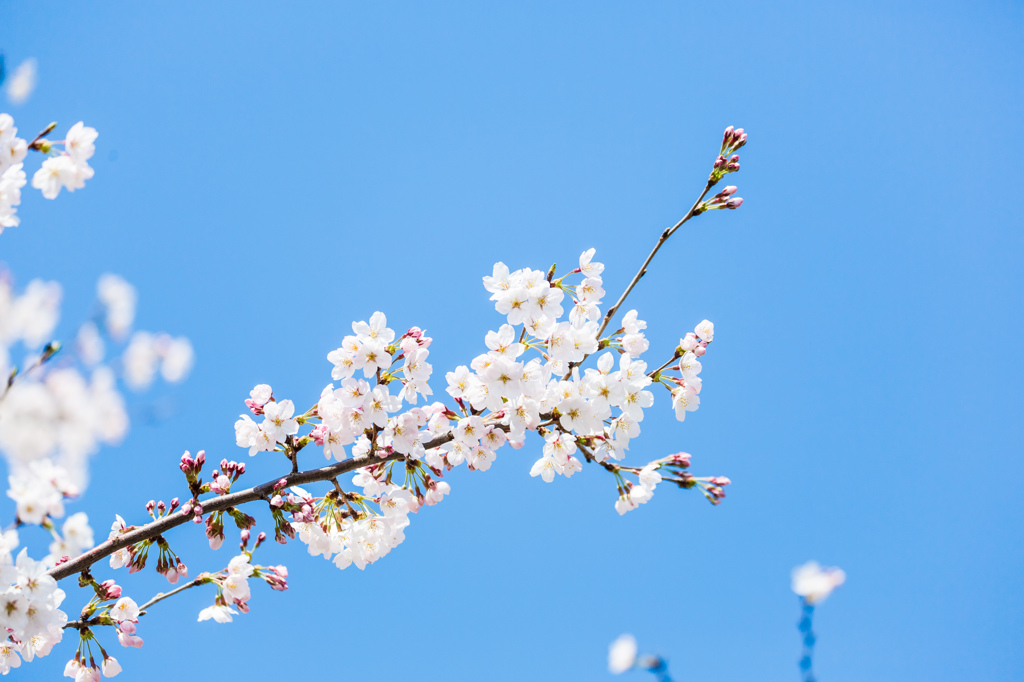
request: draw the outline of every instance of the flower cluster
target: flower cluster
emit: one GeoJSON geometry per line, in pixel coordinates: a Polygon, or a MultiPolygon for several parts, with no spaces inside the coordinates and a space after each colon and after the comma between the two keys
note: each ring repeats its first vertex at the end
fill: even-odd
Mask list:
{"type": "Polygon", "coordinates": [[[404,530],[409,524],[409,513],[416,511],[421,504],[434,504],[449,490],[446,482],[437,482],[422,502],[409,490],[376,477],[384,472],[384,467],[375,470],[368,470],[356,475],[355,482],[364,486],[364,495],[336,491],[318,499],[300,488],[292,487],[288,501],[290,505],[300,505],[300,511],[292,516],[297,519],[306,519],[291,524],[311,555],[331,560],[340,570],[354,564],[361,570],[387,554],[405,539],[404,530]],[[371,508],[370,503],[376,503],[377,509],[371,508]]]}
{"type": "Polygon", "coordinates": [[[22,657],[25,661],[32,661],[34,657],[47,655],[55,644],[61,641],[67,617],[59,608],[65,597],[64,591],[57,587],[56,581],[46,573],[47,567],[43,562],[34,561],[27,556],[27,549],[22,549],[13,562],[11,552],[19,543],[16,531],[6,531],[0,537],[0,585],[7,586],[0,595],[0,627],[5,628],[8,640],[0,644],[0,673],[5,674],[13,667],[20,666],[22,657]]]}
{"type": "MultiPolygon", "coordinates": [[[[541,455],[530,471],[547,482],[582,471],[584,461],[595,462],[615,475],[619,494],[615,507],[621,514],[648,501],[663,479],[685,488],[698,487],[712,503],[722,500],[725,477],[697,478],[687,473],[691,457],[683,452],[635,468],[620,464],[655,397],[649,389],[656,382],[668,389],[679,421],[699,405],[701,358],[714,338],[714,326],[706,319],[682,339],[668,362],[652,372],[640,356],[649,349],[645,323],[634,309],[624,314],[621,327],[603,338],[600,305],[604,294],[601,265],[591,249],[581,254],[578,267],[556,280],[553,271],[515,270],[498,262],[483,283],[506,323],[485,335],[486,352],[445,375],[454,408],[439,402],[418,406],[418,398],[433,395],[427,382],[433,369],[427,361],[431,339],[416,327],[398,337],[380,311],[367,322],[355,322],[339,348],[328,354],[333,379],[314,406],[298,415],[292,400],[275,398],[272,388],[264,384],[254,387],[245,403],[248,409],[235,424],[236,443],[252,455],[266,451],[283,451],[297,471],[297,454],[310,443],[322,447],[325,457],[341,462],[349,456],[370,459],[370,464],[359,469],[352,481],[362,492],[344,492],[335,479],[335,489],[320,497],[280,480],[271,501],[278,541],[297,535],[311,553],[333,561],[340,568],[365,568],[402,542],[411,512],[438,502],[451,490],[442,475],[464,463],[472,471],[487,471],[505,443],[522,448],[529,430],[544,437],[541,455]],[[581,362],[603,349],[594,366],[581,371],[581,362]],[[636,475],[636,483],[625,481],[624,474],[636,475]],[[402,386],[397,395],[391,392],[392,383],[402,386]]],[[[183,461],[182,468],[196,489],[198,460],[183,461]]],[[[227,603],[211,606],[210,617],[226,613],[227,603]]]]}
{"type": "Polygon", "coordinates": [[[33,176],[32,186],[40,190],[46,199],[55,199],[64,187],[70,192],[84,187],[85,181],[93,177],[94,171],[88,162],[95,152],[95,141],[98,135],[96,130],[79,122],[70,128],[62,142],[49,142],[43,138],[54,129],[54,125],[49,126],[31,142],[17,136],[18,129],[14,125],[14,119],[8,114],[0,112],[0,233],[7,227],[17,226],[20,221],[16,214],[21,198],[20,191],[26,181],[26,175],[23,169],[23,161],[30,149],[49,155],[33,176]],[[58,152],[53,148],[58,144],[62,144],[65,150],[58,152]]]}

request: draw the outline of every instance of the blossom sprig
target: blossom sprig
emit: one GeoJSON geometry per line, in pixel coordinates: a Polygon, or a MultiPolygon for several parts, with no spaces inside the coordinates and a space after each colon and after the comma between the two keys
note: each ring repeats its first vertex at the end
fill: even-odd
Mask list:
{"type": "Polygon", "coordinates": [[[742,128],[735,129],[730,125],[724,132],[720,152],[713,165],[713,169],[709,177],[709,187],[720,181],[726,174],[740,171],[739,155],[734,153],[745,145],[747,140],[747,135],[742,128]]]}
{"type": "Polygon", "coordinates": [[[287,590],[287,569],[283,567],[265,567],[251,565],[252,552],[244,551],[232,558],[225,569],[217,573],[205,575],[204,582],[216,585],[215,604],[200,611],[197,621],[212,620],[221,623],[230,622],[233,615],[237,615],[239,611],[245,613],[249,611],[248,601],[252,597],[248,581],[250,577],[263,578],[274,590],[287,590]]]}
{"type": "Polygon", "coordinates": [[[94,171],[88,162],[95,152],[95,141],[98,135],[95,129],[78,122],[69,129],[64,140],[52,141],[45,139],[56,129],[56,123],[52,123],[35,136],[30,142],[17,136],[18,129],[14,125],[14,119],[8,114],[0,112],[0,233],[7,227],[17,226],[20,222],[16,208],[21,202],[20,190],[26,183],[26,175],[23,169],[23,162],[29,151],[37,151],[49,156],[33,176],[32,186],[40,190],[46,199],[55,199],[64,187],[70,192],[84,187],[86,181],[93,177],[94,171]],[[55,149],[59,144],[64,150],[55,149]]]}
{"type": "Polygon", "coordinates": [[[703,202],[697,207],[695,213],[699,214],[709,210],[726,209],[734,210],[740,207],[743,202],[742,198],[733,196],[737,190],[737,186],[728,186],[722,190],[710,199],[703,202]]]}
{"type": "Polygon", "coordinates": [[[76,682],[88,680],[98,681],[103,677],[114,677],[122,671],[120,664],[114,657],[110,656],[98,640],[92,628],[99,626],[112,626],[117,634],[118,642],[125,647],[142,648],[144,640],[136,634],[138,620],[152,600],[141,608],[131,597],[119,596],[114,604],[104,605],[112,593],[121,594],[120,588],[114,585],[115,589],[108,592],[102,592],[97,588],[97,595],[83,610],[81,620],[67,623],[65,627],[72,627],[78,630],[79,643],[74,657],[66,664],[64,676],[74,678],[76,682]],[[102,664],[96,664],[96,657],[93,651],[93,644],[99,651],[102,664]]]}
{"type": "MultiPolygon", "coordinates": [[[[661,233],[653,249],[614,305],[606,306],[602,263],[594,260],[595,250],[585,251],[571,271],[556,278],[556,268],[511,270],[500,262],[483,281],[503,322],[484,336],[485,352],[445,375],[451,406],[431,398],[430,338],[415,326],[398,336],[380,311],[357,323],[338,349],[328,354],[332,380],[309,409],[299,414],[292,399],[277,397],[269,385],[256,385],[245,402],[247,410],[235,424],[236,442],[253,456],[265,451],[281,451],[291,463],[290,473],[241,491],[235,484],[244,467],[224,461],[208,482],[201,478],[206,453],[180,461],[191,496],[179,509],[151,507],[151,522],[139,527],[129,526],[118,516],[107,541],[48,570],[47,576],[56,580],[80,572],[106,556],[114,567],[142,565],[153,543],[161,550],[162,568],[177,567],[179,559],[167,547],[163,534],[184,522],[204,523],[212,548],[224,542],[224,513],[238,524],[241,553],[223,573],[203,574],[156,600],[197,584],[217,583],[217,594],[207,618],[218,620],[248,608],[247,586],[233,581],[257,576],[248,548],[253,520],[238,507],[259,500],[269,503],[275,522],[275,540],[298,537],[313,555],[322,555],[340,568],[365,568],[401,543],[414,512],[441,501],[451,491],[446,475],[463,464],[475,473],[489,470],[503,446],[524,447],[531,431],[544,439],[531,473],[551,483],[556,475],[573,476],[589,462],[613,473],[620,493],[614,507],[622,513],[647,501],[658,483],[668,482],[685,489],[699,488],[713,503],[722,500],[725,477],[698,478],[689,474],[690,457],[681,453],[638,467],[622,462],[655,400],[650,384],[660,383],[671,391],[677,419],[684,419],[689,403],[681,411],[677,394],[700,392],[700,359],[712,340],[713,325],[706,321],[682,339],[670,362],[651,372],[643,356],[650,347],[639,311],[628,310],[610,334],[604,334],[661,247],[674,232],[717,202],[704,198],[722,175],[739,170],[736,150],[747,141],[743,131],[727,130],[720,156],[703,191],[683,218],[661,233]],[[299,460],[313,443],[332,464],[300,471],[299,460]],[[334,489],[320,494],[299,486],[329,481],[334,489]],[[352,488],[338,477],[352,472],[352,488]]],[[[275,566],[259,575],[275,589],[287,587],[287,571],[275,566]]],[[[132,644],[137,618],[117,620],[119,637],[132,644]]],[[[92,658],[79,664],[93,670],[92,658]]],[[[260,532],[256,546],[268,536],[260,532]]]]}

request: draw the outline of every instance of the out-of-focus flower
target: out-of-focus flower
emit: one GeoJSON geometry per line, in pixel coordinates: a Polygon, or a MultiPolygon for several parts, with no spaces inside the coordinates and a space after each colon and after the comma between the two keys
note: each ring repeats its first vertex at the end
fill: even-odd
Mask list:
{"type": "Polygon", "coordinates": [[[7,85],[7,95],[10,102],[16,105],[24,103],[29,97],[35,88],[37,81],[37,61],[33,58],[29,58],[24,61],[14,70],[9,79],[7,85]]]}
{"type": "Polygon", "coordinates": [[[609,647],[608,663],[609,671],[613,674],[620,674],[632,668],[636,662],[638,651],[637,641],[634,636],[627,634],[623,634],[613,642],[609,647]]]}
{"type": "Polygon", "coordinates": [[[792,591],[802,597],[811,605],[823,601],[838,587],[844,583],[846,577],[844,571],[836,567],[822,567],[815,561],[811,561],[803,565],[795,568],[792,573],[792,591]]]}
{"type": "Polygon", "coordinates": [[[108,332],[114,338],[118,340],[125,338],[130,330],[134,320],[136,307],[137,295],[134,287],[124,279],[117,275],[108,273],[101,276],[97,284],[97,295],[106,310],[105,323],[108,332]]]}

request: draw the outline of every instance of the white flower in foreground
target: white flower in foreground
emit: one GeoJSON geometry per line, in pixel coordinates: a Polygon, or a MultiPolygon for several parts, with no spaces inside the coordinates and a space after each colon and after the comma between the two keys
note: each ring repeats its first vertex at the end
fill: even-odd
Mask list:
{"type": "Polygon", "coordinates": [[[93,156],[95,149],[94,142],[98,136],[98,132],[94,128],[86,126],[80,121],[72,126],[66,135],[65,140],[65,149],[74,160],[79,163],[84,162],[93,156]]]}
{"type": "Polygon", "coordinates": [[[46,199],[55,199],[63,186],[71,190],[75,188],[78,169],[73,159],[68,155],[58,155],[45,160],[40,168],[34,175],[32,181],[33,188],[39,189],[46,199]]]}
{"type": "Polygon", "coordinates": [[[815,561],[811,561],[794,569],[792,573],[792,591],[802,597],[810,604],[824,601],[834,590],[845,582],[845,572],[836,567],[823,568],[815,561]]]}
{"type": "Polygon", "coordinates": [[[695,334],[703,341],[708,342],[712,342],[714,333],[714,324],[710,321],[705,319],[695,327],[695,334]]]}
{"type": "Polygon", "coordinates": [[[121,597],[110,610],[111,617],[118,622],[127,621],[137,621],[140,609],[134,600],[128,597],[121,597]]]}
{"type": "Polygon", "coordinates": [[[609,647],[608,663],[609,671],[613,674],[620,674],[632,668],[636,661],[638,650],[636,639],[631,634],[623,634],[612,643],[609,647]]]}

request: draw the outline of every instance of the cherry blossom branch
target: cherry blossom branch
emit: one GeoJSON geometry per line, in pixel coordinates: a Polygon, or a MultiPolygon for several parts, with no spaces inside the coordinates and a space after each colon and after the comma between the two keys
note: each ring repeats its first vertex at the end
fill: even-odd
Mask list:
{"type": "MultiPolygon", "coordinates": [[[[202,502],[203,514],[221,511],[260,499],[269,500],[272,492],[284,481],[284,485],[299,485],[329,480],[342,474],[373,464],[406,458],[403,454],[393,453],[384,457],[366,456],[347,460],[319,468],[286,475],[242,491],[221,495],[202,502]]],[[[143,541],[152,539],[171,529],[191,521],[194,516],[179,510],[145,525],[119,535],[70,560],[51,569],[48,574],[58,581],[80,572],[119,550],[143,541]]],[[[447,440],[436,439],[439,445],[447,440]]]]}

